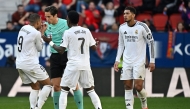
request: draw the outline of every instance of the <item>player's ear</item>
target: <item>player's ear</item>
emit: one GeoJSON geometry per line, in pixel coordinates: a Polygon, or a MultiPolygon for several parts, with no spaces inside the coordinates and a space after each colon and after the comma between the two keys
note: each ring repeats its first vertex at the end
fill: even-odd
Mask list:
{"type": "Polygon", "coordinates": [[[133,13],[132,12],[132,17],[135,18],[135,14],[133,13]]]}

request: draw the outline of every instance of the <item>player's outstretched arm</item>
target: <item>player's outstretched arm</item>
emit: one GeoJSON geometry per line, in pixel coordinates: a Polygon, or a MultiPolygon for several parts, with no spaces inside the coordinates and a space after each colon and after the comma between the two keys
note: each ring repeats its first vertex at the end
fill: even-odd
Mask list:
{"type": "Polygon", "coordinates": [[[94,45],[90,47],[92,50],[96,50],[97,46],[96,48],[96,45],[94,45]]]}
{"type": "Polygon", "coordinates": [[[42,38],[43,40],[55,49],[58,53],[63,54],[66,48],[61,46],[57,46],[52,42],[52,38],[50,38],[52,37],[48,38],[43,35],[42,38]]]}
{"type": "Polygon", "coordinates": [[[58,53],[63,54],[66,49],[67,48],[60,46],[56,46],[53,42],[53,44],[50,44],[51,42],[52,42],[52,41],[48,44],[54,48],[58,53]],[[53,45],[54,46],[52,46],[52,45],[53,45]]]}

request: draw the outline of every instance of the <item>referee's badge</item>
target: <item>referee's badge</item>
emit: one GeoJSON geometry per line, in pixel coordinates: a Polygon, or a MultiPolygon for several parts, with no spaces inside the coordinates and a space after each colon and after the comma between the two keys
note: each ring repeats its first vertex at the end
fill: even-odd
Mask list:
{"type": "Polygon", "coordinates": [[[135,34],[138,34],[138,30],[137,31],[136,29],[135,34]]]}

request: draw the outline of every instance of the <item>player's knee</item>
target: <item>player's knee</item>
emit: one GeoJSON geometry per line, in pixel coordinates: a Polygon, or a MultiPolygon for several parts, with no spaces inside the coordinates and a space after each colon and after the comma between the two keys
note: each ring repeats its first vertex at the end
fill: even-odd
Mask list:
{"type": "Polygon", "coordinates": [[[94,89],[94,86],[89,87],[91,88],[87,88],[85,89],[86,91],[87,92],[94,89]]]}
{"type": "Polygon", "coordinates": [[[61,89],[60,85],[54,85],[56,84],[53,85],[54,91],[60,91],[61,89]]]}
{"type": "Polygon", "coordinates": [[[131,90],[133,87],[131,85],[125,84],[124,85],[125,90],[131,90]]]}
{"type": "Polygon", "coordinates": [[[33,90],[40,90],[40,85],[37,81],[37,83],[33,84],[35,83],[31,83],[30,85],[33,90]]]}
{"type": "Polygon", "coordinates": [[[142,90],[143,86],[141,85],[136,84],[135,87],[135,89],[139,92],[142,90]]]}
{"type": "Polygon", "coordinates": [[[63,90],[68,91],[71,89],[68,87],[61,87],[63,90]]]}

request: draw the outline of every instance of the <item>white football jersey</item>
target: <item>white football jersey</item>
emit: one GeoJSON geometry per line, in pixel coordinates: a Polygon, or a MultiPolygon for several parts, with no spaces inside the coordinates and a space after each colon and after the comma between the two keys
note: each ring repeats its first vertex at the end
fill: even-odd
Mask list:
{"type": "Polygon", "coordinates": [[[89,29],[81,27],[82,26],[74,26],[67,30],[66,30],[63,36],[63,41],[61,45],[60,46],[67,48],[67,56],[68,60],[67,65],[68,68],[74,70],[74,69],[79,70],[89,70],[90,68],[90,56],[89,51],[90,47],[96,44],[96,43],[89,29]]]}
{"type": "Polygon", "coordinates": [[[148,43],[149,49],[150,59],[150,63],[155,63],[154,46],[154,40],[151,32],[147,25],[145,23],[138,21],[137,21],[135,25],[131,27],[129,27],[127,23],[120,25],[119,32],[118,50],[117,54],[116,61],[120,62],[120,59],[123,53],[123,62],[127,64],[140,64],[145,63],[146,53],[146,43],[148,43]]]}
{"type": "Polygon", "coordinates": [[[16,60],[16,68],[20,68],[20,69],[28,67],[32,67],[32,65],[39,64],[39,59],[38,52],[40,52],[41,51],[43,47],[43,43],[41,37],[41,33],[32,26],[30,25],[26,25],[22,27],[19,32],[17,40],[17,51],[18,49],[16,60]]]}

